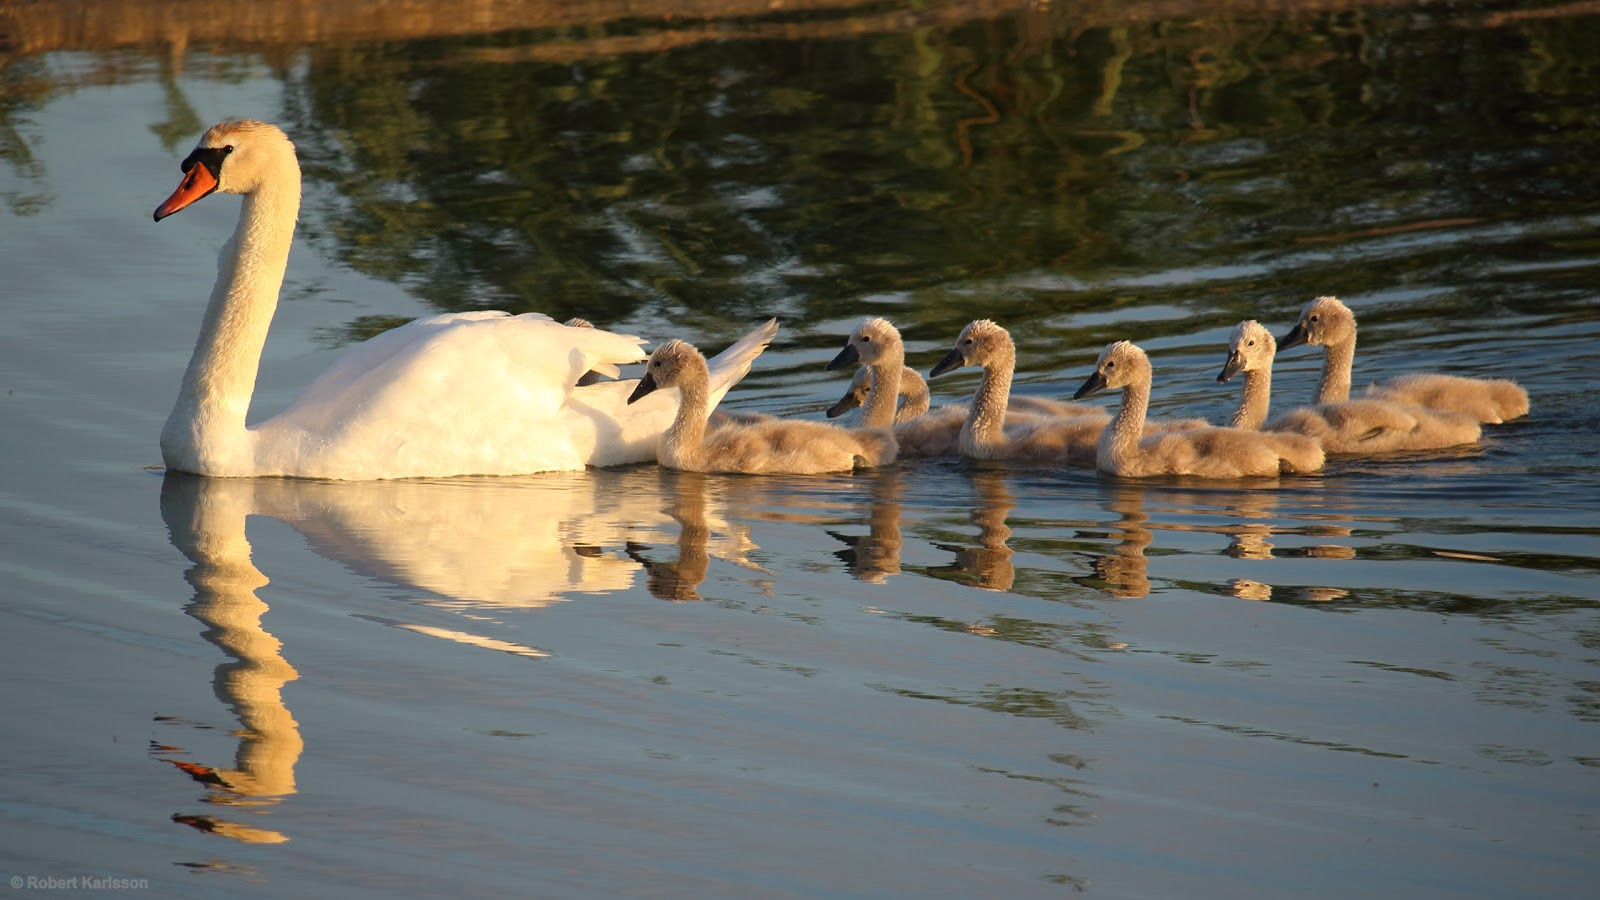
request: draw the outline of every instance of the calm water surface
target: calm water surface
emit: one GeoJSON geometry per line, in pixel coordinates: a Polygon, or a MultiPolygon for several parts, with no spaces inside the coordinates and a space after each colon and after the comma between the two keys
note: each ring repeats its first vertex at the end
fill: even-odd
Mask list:
{"type": "MultiPolygon", "coordinates": [[[[20,39],[0,55],[0,660],[6,713],[0,726],[0,875],[142,879],[161,894],[666,896],[1589,896],[1600,874],[1600,418],[1590,394],[1600,355],[1599,19],[1588,7],[1425,3],[1261,17],[1197,7],[1175,18],[1044,8],[796,13],[702,23],[605,22],[320,42],[292,37],[172,48],[156,27],[119,38],[20,39]],[[347,342],[436,309],[526,308],[715,348],[772,314],[785,328],[728,405],[818,419],[845,382],[822,368],[862,314],[892,317],[924,371],[972,317],[995,317],[1017,338],[1020,393],[1069,395],[1106,341],[1129,337],[1153,354],[1156,412],[1223,418],[1237,394],[1214,383],[1231,325],[1252,316],[1282,335],[1308,297],[1339,293],[1362,321],[1357,381],[1424,367],[1518,379],[1533,395],[1533,414],[1450,453],[1333,463],[1323,475],[1272,482],[1122,482],[1077,470],[920,460],[857,476],[745,478],[676,475],[651,466],[523,478],[357,483],[204,480],[160,471],[157,443],[238,201],[216,197],[156,226],[148,220],[204,126],[241,114],[281,122],[302,151],[307,203],[255,400],[258,414],[278,410],[347,342]]],[[[1301,348],[1278,361],[1279,404],[1309,399],[1320,358],[1301,348]]],[[[964,397],[976,380],[965,372],[934,381],[940,399],[964,397]]]]}

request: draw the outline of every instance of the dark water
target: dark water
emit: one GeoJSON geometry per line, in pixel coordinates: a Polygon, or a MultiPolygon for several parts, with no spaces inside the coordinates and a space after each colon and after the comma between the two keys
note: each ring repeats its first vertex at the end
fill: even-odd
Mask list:
{"type": "MultiPolygon", "coordinates": [[[[1599,18],[1584,5],[1394,4],[1300,13],[1062,9],[1056,4],[1015,11],[794,12],[700,24],[629,21],[421,39],[188,48],[8,44],[0,56],[0,452],[0,663],[6,701],[0,803],[0,875],[139,879],[162,894],[782,895],[1587,896],[1600,873],[1600,503],[1592,374],[1600,360],[1599,18]],[[357,484],[202,480],[148,470],[237,201],[216,197],[156,226],[148,221],[200,129],[240,114],[280,122],[301,149],[307,199],[255,406],[279,409],[349,340],[434,309],[526,308],[715,347],[772,314],[785,328],[728,405],[816,418],[845,384],[822,368],[859,316],[890,316],[924,371],[972,317],[994,317],[1017,338],[1019,393],[1070,394],[1107,340],[1136,339],[1156,361],[1155,411],[1221,419],[1237,395],[1214,383],[1231,325],[1252,316],[1281,334],[1309,296],[1340,294],[1361,319],[1356,382],[1423,367],[1520,380],[1534,413],[1452,453],[1334,463],[1324,474],[1276,483],[1122,482],[1075,470],[923,460],[856,476],[737,478],[673,475],[652,466],[536,477],[357,484]]],[[[1319,358],[1303,348],[1279,359],[1279,402],[1308,400],[1319,358]]],[[[964,396],[973,376],[934,380],[940,397],[964,396]]]]}

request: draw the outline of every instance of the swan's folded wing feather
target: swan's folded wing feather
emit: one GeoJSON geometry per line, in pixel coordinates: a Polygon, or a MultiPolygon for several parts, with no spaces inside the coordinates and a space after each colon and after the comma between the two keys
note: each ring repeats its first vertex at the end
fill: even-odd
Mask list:
{"type": "MultiPolygon", "coordinates": [[[[613,381],[577,388],[580,375],[646,359],[641,338],[594,329],[566,327],[541,316],[470,313],[421,319],[353,348],[304,392],[290,408],[257,428],[277,458],[259,461],[263,469],[320,477],[381,478],[447,474],[511,474],[638,462],[653,458],[655,442],[673,418],[678,404],[677,391],[663,391],[630,406],[625,402],[635,381],[613,381]]],[[[777,327],[770,322],[728,350],[722,391],[746,371],[777,327]]]]}

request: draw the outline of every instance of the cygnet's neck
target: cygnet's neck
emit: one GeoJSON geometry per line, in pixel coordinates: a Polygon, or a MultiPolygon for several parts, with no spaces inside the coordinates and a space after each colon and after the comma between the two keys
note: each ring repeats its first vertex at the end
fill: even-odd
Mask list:
{"type": "Polygon", "coordinates": [[[285,273],[300,200],[300,174],[292,162],[243,198],[238,227],[222,251],[218,276],[202,322],[201,331],[174,406],[162,432],[163,459],[169,468],[214,475],[242,474],[252,465],[252,437],[245,426],[265,341],[274,314],[285,273]]]}
{"type": "Polygon", "coordinates": [[[1146,418],[1151,388],[1151,378],[1147,375],[1126,385],[1118,411],[1101,435],[1097,450],[1097,466],[1103,471],[1118,473],[1137,456],[1146,418]]]}
{"type": "Polygon", "coordinates": [[[680,393],[680,404],[674,421],[661,438],[661,461],[675,468],[693,468],[691,462],[699,456],[709,413],[709,375],[707,365],[702,361],[697,365],[688,365],[681,371],[675,384],[680,393]]]}
{"type": "Polygon", "coordinates": [[[1229,422],[1230,427],[1254,431],[1261,429],[1269,414],[1272,373],[1270,365],[1260,369],[1246,369],[1243,373],[1243,388],[1240,401],[1229,422]]]}
{"type": "Polygon", "coordinates": [[[1353,332],[1348,339],[1324,345],[1325,357],[1316,397],[1316,403],[1321,404],[1346,402],[1349,398],[1356,339],[1353,332]]]}
{"type": "Polygon", "coordinates": [[[876,428],[890,428],[895,420],[904,363],[904,352],[898,348],[887,348],[871,366],[872,377],[860,419],[861,426],[876,428]]]}
{"type": "Polygon", "coordinates": [[[931,404],[931,396],[926,383],[917,371],[901,366],[901,389],[904,393],[905,399],[896,416],[896,422],[907,422],[928,412],[931,404]]]}
{"type": "Polygon", "coordinates": [[[1015,361],[1015,352],[1011,348],[998,349],[983,367],[983,376],[973,398],[968,416],[963,425],[959,438],[961,454],[973,458],[989,458],[1004,442],[1004,428],[1015,361]]]}

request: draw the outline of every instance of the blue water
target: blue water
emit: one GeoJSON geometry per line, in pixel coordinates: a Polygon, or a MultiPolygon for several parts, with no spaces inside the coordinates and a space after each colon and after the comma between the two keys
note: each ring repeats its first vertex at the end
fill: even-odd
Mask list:
{"type": "MultiPolygon", "coordinates": [[[[0,154],[0,663],[7,714],[0,729],[0,876],[141,878],[161,894],[669,896],[1584,896],[1593,890],[1600,788],[1600,507],[1590,386],[1600,355],[1593,173],[1595,15],[1427,4],[1265,18],[1219,14],[1073,27],[1072,10],[1018,11],[857,35],[734,39],[629,55],[547,32],[188,54],[179,74],[158,50],[83,47],[19,56],[7,63],[0,154]],[[823,367],[861,315],[892,317],[925,371],[972,317],[995,317],[1018,341],[1018,393],[1070,395],[1106,340],[1136,339],[1156,360],[1155,412],[1221,418],[1237,396],[1214,382],[1233,322],[1255,316],[1281,334],[1310,295],[1339,292],[1361,318],[1358,381],[1423,367],[1520,380],[1534,412],[1453,453],[1333,462],[1325,473],[1276,483],[1121,482],[1080,470],[925,460],[849,476],[747,478],[669,474],[652,466],[522,478],[362,483],[211,481],[161,472],[157,443],[237,201],[215,197],[157,225],[148,220],[201,126],[237,114],[281,121],[302,149],[308,199],[253,409],[279,409],[353,337],[434,309],[493,305],[589,315],[622,331],[716,345],[775,313],[785,328],[728,405],[817,419],[845,385],[823,367]]],[[[1319,358],[1286,350],[1274,385],[1285,403],[1308,399],[1319,358]]],[[[932,382],[940,400],[964,397],[975,378],[962,372],[932,382]]]]}

